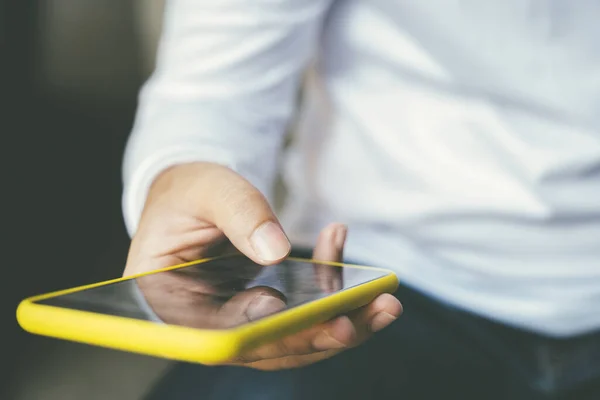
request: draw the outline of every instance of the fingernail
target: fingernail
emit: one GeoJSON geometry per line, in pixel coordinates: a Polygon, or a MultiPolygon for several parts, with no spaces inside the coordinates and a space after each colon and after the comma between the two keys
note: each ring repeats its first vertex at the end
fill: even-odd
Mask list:
{"type": "Polygon", "coordinates": [[[262,318],[279,311],[283,310],[286,306],[285,302],[278,298],[273,296],[265,295],[261,295],[251,301],[246,311],[246,315],[250,321],[255,320],[262,318]]]}
{"type": "Polygon", "coordinates": [[[344,225],[340,225],[342,226],[337,227],[336,231],[335,231],[333,240],[335,248],[339,250],[343,250],[345,244],[347,233],[347,227],[344,225]]]}
{"type": "Polygon", "coordinates": [[[370,329],[373,332],[377,332],[383,329],[389,325],[396,320],[396,317],[386,312],[382,312],[375,315],[375,317],[371,320],[370,329]]]}
{"type": "Polygon", "coordinates": [[[312,344],[315,349],[319,351],[324,351],[330,349],[338,349],[346,347],[346,345],[332,337],[327,331],[322,331],[316,335],[313,340],[312,344]]]}
{"type": "Polygon", "coordinates": [[[257,228],[252,234],[250,238],[250,243],[257,257],[264,262],[271,262],[279,260],[285,257],[290,252],[291,246],[289,241],[279,225],[271,221],[268,221],[257,228]]]}

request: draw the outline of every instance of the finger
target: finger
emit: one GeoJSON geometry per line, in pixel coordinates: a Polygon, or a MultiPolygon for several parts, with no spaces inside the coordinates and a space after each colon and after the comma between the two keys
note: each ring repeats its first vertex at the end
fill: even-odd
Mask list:
{"type": "Polygon", "coordinates": [[[386,293],[379,296],[367,305],[353,312],[351,316],[342,316],[328,322],[283,339],[275,343],[266,345],[245,354],[236,361],[240,363],[262,369],[267,368],[279,369],[305,365],[330,357],[346,349],[357,346],[362,343],[397,319],[402,314],[402,305],[394,296],[386,293]]]}
{"type": "Polygon", "coordinates": [[[213,237],[206,236],[201,238],[190,235],[187,238],[189,243],[181,243],[180,248],[171,247],[172,253],[169,253],[177,256],[183,262],[190,262],[202,259],[231,254],[235,248],[227,238],[221,233],[220,237],[216,235],[213,237]],[[197,245],[198,242],[203,242],[204,240],[205,245],[197,245]]]}
{"type": "Polygon", "coordinates": [[[335,349],[303,355],[294,355],[281,357],[279,358],[255,361],[245,364],[245,366],[264,371],[272,371],[276,370],[297,368],[309,365],[332,357],[344,351],[344,349],[335,349]]]}
{"type": "MultiPolygon", "coordinates": [[[[329,225],[322,230],[317,240],[317,243],[313,252],[313,259],[317,260],[339,262],[343,261],[343,252],[348,228],[344,225],[335,223],[329,225]]],[[[342,275],[342,270],[340,267],[321,264],[315,264],[315,271],[318,286],[325,292],[329,293],[340,290],[343,286],[342,275]]]]}
{"type": "Polygon", "coordinates": [[[352,312],[350,316],[357,333],[356,338],[350,346],[356,346],[364,342],[374,334],[388,326],[392,323],[402,314],[403,310],[402,305],[396,297],[388,293],[384,293],[375,298],[372,302],[365,306],[352,312]]]}
{"type": "Polygon", "coordinates": [[[291,249],[290,243],[268,202],[259,190],[238,174],[226,168],[218,168],[204,176],[202,183],[202,191],[206,199],[202,203],[201,212],[224,233],[235,247],[252,260],[263,265],[274,264],[284,259],[289,253],[291,249]]]}
{"type": "Polygon", "coordinates": [[[265,359],[272,359],[290,356],[291,355],[303,355],[321,352],[331,350],[337,350],[350,347],[356,340],[356,331],[353,324],[347,316],[341,316],[325,323],[315,326],[296,334],[291,335],[273,343],[267,344],[246,353],[236,360],[239,363],[249,363],[265,359]]]}

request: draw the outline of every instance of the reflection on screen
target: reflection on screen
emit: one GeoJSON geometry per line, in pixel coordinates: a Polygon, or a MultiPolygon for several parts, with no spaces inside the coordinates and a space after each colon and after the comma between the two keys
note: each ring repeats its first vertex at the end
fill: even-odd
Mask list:
{"type": "Polygon", "coordinates": [[[263,267],[246,258],[235,256],[123,281],[44,300],[38,303],[60,307],[204,329],[222,329],[234,327],[326,296],[332,293],[384,276],[385,272],[375,270],[338,267],[288,260],[274,266],[263,267]]]}

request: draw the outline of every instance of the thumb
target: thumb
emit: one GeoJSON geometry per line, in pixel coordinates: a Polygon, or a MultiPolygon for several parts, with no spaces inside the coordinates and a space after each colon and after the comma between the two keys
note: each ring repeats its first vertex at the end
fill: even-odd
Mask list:
{"type": "Polygon", "coordinates": [[[221,230],[238,250],[257,263],[265,265],[277,263],[285,258],[291,250],[291,245],[271,207],[263,194],[244,178],[228,168],[223,167],[208,177],[208,190],[204,191],[207,195],[205,199],[206,214],[214,225],[221,230]]]}

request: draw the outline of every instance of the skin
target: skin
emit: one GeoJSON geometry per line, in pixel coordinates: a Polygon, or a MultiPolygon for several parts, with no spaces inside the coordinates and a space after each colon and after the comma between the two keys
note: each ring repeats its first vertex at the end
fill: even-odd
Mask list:
{"type": "MultiPolygon", "coordinates": [[[[226,167],[209,163],[190,163],[176,166],[164,171],[151,186],[138,228],[131,244],[124,276],[157,269],[229,251],[232,247],[260,265],[277,264],[288,256],[291,246],[278,220],[263,195],[245,179],[226,167]]],[[[264,345],[229,363],[264,370],[273,370],[300,367],[331,357],[345,350],[361,344],[401,315],[403,307],[393,295],[382,294],[367,305],[349,314],[315,326],[274,343],[264,345]]],[[[279,293],[274,293],[267,288],[258,287],[250,289],[231,299],[227,306],[241,311],[235,318],[247,318],[253,312],[266,314],[286,305],[279,293]]],[[[341,261],[347,230],[343,224],[330,224],[321,231],[312,257],[325,261],[341,261]]],[[[333,291],[342,285],[338,269],[317,264],[317,283],[323,290],[333,291]]],[[[173,297],[171,306],[199,301],[193,290],[182,290],[178,296],[173,297]]],[[[207,309],[205,315],[214,316],[215,310],[207,309]]],[[[148,283],[142,290],[151,291],[152,283],[148,283]]],[[[208,323],[205,319],[195,323],[208,323]]],[[[171,277],[171,282],[181,278],[171,277]]]]}

